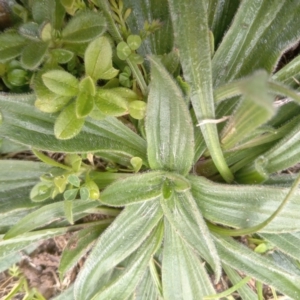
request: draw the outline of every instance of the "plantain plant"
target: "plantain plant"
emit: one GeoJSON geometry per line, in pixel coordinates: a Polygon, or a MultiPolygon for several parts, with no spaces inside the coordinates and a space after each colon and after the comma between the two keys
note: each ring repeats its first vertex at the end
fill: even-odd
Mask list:
{"type": "Polygon", "coordinates": [[[17,262],[19,249],[29,251],[41,240],[71,232],[75,233],[61,256],[59,275],[62,280],[82,256],[88,256],[74,284],[54,299],[98,300],[103,299],[230,299],[232,293],[243,299],[263,299],[263,284],[269,286],[274,298],[284,294],[292,299],[300,299],[299,241],[300,176],[286,171],[300,162],[299,126],[300,114],[298,87],[300,55],[282,65],[283,53],[298,43],[300,36],[299,19],[300,1],[234,0],[158,0],[55,0],[10,2],[13,26],[0,34],[1,92],[0,96],[2,153],[16,152],[28,147],[41,162],[7,159],[10,154],[3,154],[0,163],[0,234],[0,272],[17,262]],[[226,275],[233,286],[218,295],[216,285],[226,275]],[[59,162],[46,153],[61,153],[59,162]],[[100,216],[88,222],[90,214],[100,216]]]}

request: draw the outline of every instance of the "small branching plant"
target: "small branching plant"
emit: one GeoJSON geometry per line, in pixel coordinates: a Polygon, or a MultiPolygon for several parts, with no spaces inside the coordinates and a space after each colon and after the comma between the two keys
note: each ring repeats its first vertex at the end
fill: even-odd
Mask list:
{"type": "Polygon", "coordinates": [[[38,241],[73,231],[74,235],[62,254],[59,271],[61,281],[85,254],[87,258],[75,281],[58,299],[94,300],[107,299],[138,299],[143,300],[170,299],[233,299],[233,293],[243,299],[263,299],[263,285],[268,285],[275,300],[281,295],[300,300],[299,246],[300,242],[300,189],[300,175],[285,171],[300,162],[300,99],[297,82],[300,78],[300,55],[294,58],[279,70],[278,64],[283,54],[300,40],[300,28],[297,21],[300,13],[300,1],[158,0],[24,0],[9,2],[10,25],[0,35],[0,96],[2,151],[7,153],[28,147],[41,162],[7,159],[0,160],[0,270],[5,269],[15,253],[38,241]],[[218,295],[215,285],[226,275],[233,286],[218,295]],[[63,158],[59,161],[49,157],[50,152],[61,153],[63,158]],[[102,216],[91,221],[85,221],[90,214],[102,216]]]}

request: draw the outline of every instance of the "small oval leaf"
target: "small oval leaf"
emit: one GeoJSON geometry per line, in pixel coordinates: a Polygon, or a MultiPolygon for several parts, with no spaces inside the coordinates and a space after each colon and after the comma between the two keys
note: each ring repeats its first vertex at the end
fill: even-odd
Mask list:
{"type": "Polygon", "coordinates": [[[44,73],[42,76],[43,81],[47,88],[54,93],[58,95],[71,97],[77,95],[78,91],[78,81],[74,76],[69,73],[65,71],[59,70],[51,70],[51,71],[44,73]]]}
{"type": "Polygon", "coordinates": [[[56,138],[61,139],[69,139],[73,137],[79,133],[84,124],[84,118],[78,119],[76,116],[75,106],[75,102],[73,102],[62,111],[56,120],[54,127],[54,131],[56,138]]]}

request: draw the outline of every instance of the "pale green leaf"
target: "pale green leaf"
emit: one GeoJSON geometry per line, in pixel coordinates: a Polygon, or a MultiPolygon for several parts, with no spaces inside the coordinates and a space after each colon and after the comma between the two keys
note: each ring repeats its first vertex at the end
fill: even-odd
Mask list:
{"type": "Polygon", "coordinates": [[[79,43],[86,42],[90,41],[99,36],[103,34],[106,28],[106,23],[104,18],[101,13],[90,10],[83,10],[77,13],[76,15],[72,17],[65,27],[62,32],[62,37],[63,41],[73,43],[79,43]]]}
{"type": "Polygon", "coordinates": [[[158,292],[156,287],[151,276],[149,269],[148,269],[143,276],[136,289],[134,293],[135,298],[133,299],[138,300],[145,300],[143,299],[152,300],[157,300],[158,298],[158,292]]]}
{"type": "Polygon", "coordinates": [[[70,228],[66,227],[61,227],[63,228],[49,228],[44,230],[40,230],[35,232],[31,232],[22,234],[17,237],[14,237],[7,240],[4,240],[0,239],[0,258],[2,258],[10,254],[10,253],[19,251],[23,249],[29,245],[42,240],[51,238],[52,237],[61,235],[65,234],[68,230],[70,228]]]}
{"type": "MultiPolygon", "coordinates": [[[[103,36],[96,39],[88,45],[87,49],[86,49],[84,57],[86,74],[90,76],[95,81],[102,78],[102,74],[103,75],[112,68],[112,50],[110,42],[108,38],[103,36]]],[[[102,79],[111,79],[106,76],[102,79]]]]}
{"type": "MultiPolygon", "coordinates": [[[[68,197],[65,197],[64,204],[64,210],[65,216],[68,221],[70,224],[74,224],[73,213],[73,205],[74,199],[68,200],[69,199],[65,199],[68,197]]],[[[77,196],[75,194],[75,196],[74,198],[77,196]]],[[[67,193],[69,191],[68,189],[67,193]]],[[[77,190],[76,193],[77,195],[77,190]]],[[[65,196],[65,194],[63,195],[65,196]]]]}
{"type": "Polygon", "coordinates": [[[43,61],[47,52],[49,44],[46,42],[40,41],[42,42],[31,42],[27,44],[22,52],[21,57],[21,62],[22,66],[26,69],[33,70],[37,69],[39,66],[43,61]]]}
{"type": "MultiPolygon", "coordinates": [[[[188,178],[192,185],[192,193],[204,217],[209,220],[216,223],[237,228],[246,228],[255,226],[263,222],[271,216],[274,211],[276,211],[289,192],[290,188],[272,186],[252,185],[231,185],[216,183],[210,181],[203,177],[189,176],[188,178]]],[[[295,231],[299,230],[300,226],[300,221],[298,217],[298,213],[300,205],[300,191],[297,190],[273,221],[261,230],[262,233],[279,233],[295,231]]]]}
{"type": "Polygon", "coordinates": [[[76,116],[79,118],[83,118],[87,116],[92,110],[94,106],[94,96],[96,91],[95,90],[95,86],[91,78],[91,77],[88,76],[86,77],[80,81],[79,86],[79,93],[76,99],[76,116]]]}
{"type": "Polygon", "coordinates": [[[271,259],[265,256],[260,255],[238,242],[231,238],[227,238],[216,235],[215,239],[218,252],[223,261],[232,268],[236,269],[268,285],[270,285],[282,293],[295,299],[300,298],[300,276],[289,272],[279,266],[271,259]]]}
{"type": "Polygon", "coordinates": [[[50,198],[51,198],[53,187],[53,183],[51,182],[39,182],[33,187],[30,193],[30,199],[35,202],[45,201],[46,200],[50,198]]]}
{"type": "Polygon", "coordinates": [[[142,42],[142,41],[139,35],[129,35],[127,39],[127,43],[131,50],[136,50],[141,46],[142,42]]]}
{"type": "MultiPolygon", "coordinates": [[[[239,273],[227,265],[226,264],[222,264],[222,266],[226,274],[233,285],[238,284],[243,279],[239,274],[239,273]]],[[[257,294],[252,290],[253,289],[246,284],[245,284],[237,290],[242,299],[253,300],[257,300],[257,294]]]]}
{"type": "Polygon", "coordinates": [[[218,136],[216,124],[204,121],[215,119],[215,113],[212,82],[211,55],[207,10],[207,3],[203,0],[194,0],[187,3],[179,0],[170,0],[170,9],[174,29],[175,39],[177,43],[180,54],[181,63],[183,70],[184,78],[191,87],[191,101],[202,133],[211,157],[223,178],[228,182],[233,181],[233,176],[227,165],[222,152],[218,136]],[[198,13],[201,12],[201,17],[198,13]]]}
{"type": "Polygon", "coordinates": [[[295,19],[298,15],[300,11],[300,3],[294,0],[285,2],[276,0],[271,3],[265,1],[256,0],[252,1],[242,1],[230,27],[226,34],[213,58],[213,69],[214,85],[218,86],[223,83],[228,82],[234,79],[250,74],[254,71],[263,68],[269,73],[273,71],[280,57],[285,50],[298,41],[299,37],[300,29],[295,19]]]}
{"type": "Polygon", "coordinates": [[[175,232],[197,252],[203,258],[209,263],[214,270],[217,280],[221,277],[221,263],[209,231],[206,225],[201,213],[189,191],[184,193],[174,193],[172,197],[166,200],[161,198],[161,204],[166,218],[175,232]]]}
{"type": "Polygon", "coordinates": [[[161,222],[153,231],[143,244],[129,257],[128,262],[126,266],[124,271],[116,278],[112,282],[108,282],[102,290],[101,290],[92,298],[93,300],[120,299],[122,298],[127,299],[133,291],[138,284],[141,278],[145,272],[152,256],[160,245],[162,241],[163,235],[163,227],[161,222]]]}
{"type": "Polygon", "coordinates": [[[73,102],[63,110],[57,118],[54,127],[54,133],[56,137],[56,138],[64,140],[66,139],[70,139],[77,135],[83,127],[85,119],[83,118],[77,118],[76,113],[76,104],[77,103],[73,102]]]}
{"type": "Polygon", "coordinates": [[[75,299],[86,300],[90,300],[93,295],[97,292],[97,286],[93,282],[108,271],[116,266],[123,260],[135,251],[144,241],[162,217],[162,212],[158,201],[153,201],[140,204],[131,205],[126,207],[113,223],[101,236],[99,240],[93,249],[78,277],[75,284],[75,299]]]}
{"type": "Polygon", "coordinates": [[[176,172],[185,175],[190,171],[192,164],[194,153],[194,140],[192,122],[181,91],[175,82],[162,65],[157,59],[152,57],[151,59],[152,73],[152,78],[147,107],[146,116],[146,128],[148,147],[147,151],[149,163],[152,169],[163,169],[176,172]]]}
{"type": "Polygon", "coordinates": [[[186,300],[203,299],[204,296],[215,293],[208,275],[202,263],[190,247],[189,248],[173,229],[169,223],[170,222],[165,221],[165,230],[163,254],[162,267],[162,279],[164,299],[169,300],[180,300],[184,299],[186,300]]]}
{"type": "Polygon", "coordinates": [[[70,97],[75,96],[77,95],[78,91],[79,82],[78,81],[74,76],[69,73],[65,71],[59,70],[52,70],[43,74],[42,77],[43,82],[48,89],[54,93],[58,95],[70,97]]]}
{"type": "Polygon", "coordinates": [[[139,120],[144,118],[145,117],[147,104],[143,101],[135,100],[137,101],[134,101],[130,102],[128,108],[130,116],[131,116],[135,119],[137,119],[139,120]]]}
{"type": "MultiPolygon", "coordinates": [[[[25,233],[33,230],[37,228],[45,226],[53,221],[61,219],[65,217],[64,212],[64,201],[59,202],[46,205],[29,214],[17,223],[14,227],[9,230],[5,236],[5,239],[10,239],[14,237],[25,233]]],[[[73,204],[73,215],[79,214],[91,208],[95,207],[100,204],[95,201],[88,201],[76,200],[73,204]]]]}
{"type": "Polygon", "coordinates": [[[148,201],[156,199],[161,195],[161,190],[162,184],[164,177],[164,172],[156,171],[152,172],[144,173],[142,174],[132,175],[126,178],[116,181],[106,188],[101,194],[100,201],[107,205],[112,206],[123,206],[140,202],[148,201]]]}
{"type": "Polygon", "coordinates": [[[96,153],[103,157],[114,155],[113,159],[123,164],[127,164],[131,166],[130,159],[136,156],[143,159],[143,163],[147,165],[146,150],[146,141],[139,136],[117,119],[112,117],[108,117],[100,121],[90,119],[86,121],[81,133],[74,138],[69,140],[57,140],[54,135],[53,130],[53,125],[56,119],[53,115],[43,113],[34,108],[34,95],[22,95],[9,96],[6,94],[0,94],[0,100],[1,110],[4,116],[2,125],[0,127],[0,135],[23,144],[42,150],[57,152],[80,153],[96,153]]]}
{"type": "Polygon", "coordinates": [[[265,233],[259,235],[261,236],[265,239],[270,242],[278,249],[289,256],[293,257],[294,258],[299,261],[300,259],[299,247],[298,246],[300,242],[300,233],[298,232],[290,232],[292,233],[273,234],[269,234],[265,233]]]}
{"type": "Polygon", "coordinates": [[[20,55],[23,49],[26,44],[26,39],[18,34],[13,32],[11,33],[2,33],[0,36],[0,62],[4,63],[20,55]]]}
{"type": "Polygon", "coordinates": [[[79,259],[83,256],[90,250],[93,245],[95,241],[111,222],[108,218],[107,220],[103,220],[99,221],[94,225],[80,231],[69,239],[67,246],[64,249],[62,253],[58,270],[62,279],[68,271],[74,266],[75,266],[79,259]]]}
{"type": "Polygon", "coordinates": [[[103,89],[99,89],[95,97],[95,104],[100,111],[101,112],[106,115],[115,116],[119,116],[124,115],[127,111],[127,102],[123,97],[119,95],[114,91],[103,89]]]}

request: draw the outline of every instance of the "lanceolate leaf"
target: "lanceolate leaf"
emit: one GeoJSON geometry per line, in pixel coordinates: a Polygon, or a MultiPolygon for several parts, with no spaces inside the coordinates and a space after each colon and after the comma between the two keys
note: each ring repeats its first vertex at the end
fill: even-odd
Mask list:
{"type": "Polygon", "coordinates": [[[40,206],[38,203],[34,203],[30,200],[29,195],[31,188],[39,181],[39,177],[49,170],[51,168],[45,164],[31,161],[1,160],[0,163],[0,232],[4,232],[6,231],[23,217],[34,209],[40,206]]]}
{"type": "Polygon", "coordinates": [[[139,204],[140,203],[126,207],[122,213],[118,216],[112,224],[102,235],[92,251],[79,275],[75,284],[75,299],[86,300],[90,300],[97,291],[97,283],[100,277],[120,263],[123,260],[135,251],[144,241],[162,217],[162,212],[158,201],[152,201],[139,204]]]}
{"type": "Polygon", "coordinates": [[[155,300],[159,299],[158,296],[158,291],[154,283],[150,273],[149,268],[144,274],[144,275],[138,285],[134,293],[134,299],[139,300],[145,300],[143,299],[151,300],[155,300]]]}
{"type": "Polygon", "coordinates": [[[240,243],[236,242],[234,239],[222,237],[217,235],[215,238],[217,248],[223,261],[228,265],[234,269],[241,270],[248,275],[252,276],[258,280],[272,286],[277,290],[294,299],[300,298],[300,276],[289,272],[283,269],[272,260],[265,256],[262,256],[254,252],[240,243]]]}
{"type": "Polygon", "coordinates": [[[158,60],[152,57],[151,62],[152,77],[151,86],[148,98],[148,102],[146,114],[146,128],[148,147],[147,151],[149,163],[152,169],[163,169],[171,171],[175,171],[183,175],[188,173],[192,165],[194,154],[194,143],[193,128],[191,119],[181,91],[172,78],[158,60]]]}
{"type": "MultiPolygon", "coordinates": [[[[214,183],[202,177],[190,176],[188,178],[192,185],[192,193],[204,217],[210,221],[237,228],[245,228],[257,225],[265,221],[279,206],[284,200],[290,189],[288,188],[268,186],[252,185],[230,185],[214,183]]],[[[300,197],[300,191],[297,190],[282,210],[273,221],[261,230],[262,233],[275,233],[295,231],[299,230],[300,223],[298,215],[300,204],[299,195],[300,197]]]]}
{"type": "Polygon", "coordinates": [[[138,284],[142,276],[145,272],[152,256],[160,245],[162,241],[163,235],[163,223],[161,222],[153,231],[143,244],[129,257],[127,265],[125,265],[125,268],[121,274],[111,282],[107,283],[104,288],[95,295],[92,299],[95,300],[118,299],[127,299],[133,291],[138,284]]]}
{"type": "MultiPolygon", "coordinates": [[[[21,220],[12,228],[8,231],[4,238],[9,239],[24,233],[28,232],[37,228],[45,226],[50,223],[57,220],[64,218],[64,205],[63,201],[59,201],[61,202],[54,203],[47,205],[45,205],[37,210],[29,214],[21,220]]],[[[96,201],[75,200],[73,204],[73,214],[75,215],[83,212],[88,209],[93,208],[100,204],[96,201]]]]}
{"type": "Polygon", "coordinates": [[[135,175],[116,181],[106,188],[101,194],[100,200],[105,204],[111,206],[123,206],[136,203],[141,202],[152,200],[158,198],[161,194],[161,189],[164,178],[164,172],[152,172],[135,175]]]}
{"type": "Polygon", "coordinates": [[[74,138],[69,140],[57,140],[54,136],[53,128],[55,117],[41,112],[33,107],[34,99],[34,95],[19,95],[9,96],[6,94],[0,94],[0,101],[1,111],[3,115],[3,122],[0,128],[0,135],[10,139],[33,147],[42,150],[58,152],[81,153],[96,152],[100,155],[114,155],[114,159],[118,159],[122,163],[129,163],[130,159],[135,156],[143,158],[144,165],[146,162],[146,144],[144,140],[115,118],[107,118],[101,121],[92,120],[86,121],[81,133],[74,138]]]}
{"type": "Polygon", "coordinates": [[[186,2],[179,0],[170,0],[170,9],[174,29],[175,37],[180,54],[180,58],[185,78],[191,87],[191,99],[193,107],[209,152],[217,168],[224,179],[228,182],[233,181],[233,176],[226,163],[220,145],[216,124],[204,121],[215,119],[215,114],[212,83],[211,57],[207,10],[207,3],[203,0],[200,1],[196,0],[186,2]]]}
{"type": "Polygon", "coordinates": [[[294,0],[285,2],[279,1],[273,1],[271,4],[264,1],[257,0],[253,1],[242,1],[236,14],[233,22],[226,34],[213,59],[213,69],[214,85],[218,86],[233,79],[247,75],[258,69],[264,68],[268,73],[272,72],[282,53],[289,47],[298,40],[300,29],[297,23],[293,19],[299,14],[300,8],[300,3],[294,0]]]}
{"type": "Polygon", "coordinates": [[[215,292],[211,284],[210,279],[202,263],[195,254],[192,249],[188,247],[166,220],[165,222],[165,230],[164,243],[162,267],[162,281],[163,285],[164,299],[171,300],[180,300],[184,299],[186,300],[203,299],[204,296],[216,293],[215,292]]]}
{"type": "Polygon", "coordinates": [[[104,230],[111,222],[111,218],[106,220],[98,221],[96,224],[80,231],[70,239],[67,245],[64,249],[60,260],[59,271],[61,278],[63,278],[66,272],[67,272],[76,264],[79,259],[89,251],[93,244],[104,230]]]}
{"type": "Polygon", "coordinates": [[[83,10],[75,15],[68,23],[62,32],[62,37],[64,41],[72,43],[80,43],[89,41],[104,33],[106,27],[106,23],[104,18],[102,14],[98,12],[96,12],[89,10],[83,10]]]}
{"type": "Polygon", "coordinates": [[[265,234],[260,234],[263,238],[272,243],[276,248],[299,261],[300,259],[299,247],[298,246],[300,243],[300,233],[298,232],[290,232],[292,233],[275,234],[271,234],[263,233],[265,234]]]}
{"type": "Polygon", "coordinates": [[[216,281],[218,281],[221,275],[221,263],[209,231],[198,207],[190,192],[189,191],[182,193],[174,193],[170,199],[161,199],[161,204],[166,218],[175,232],[186,242],[203,258],[208,262],[215,271],[216,281]]]}

